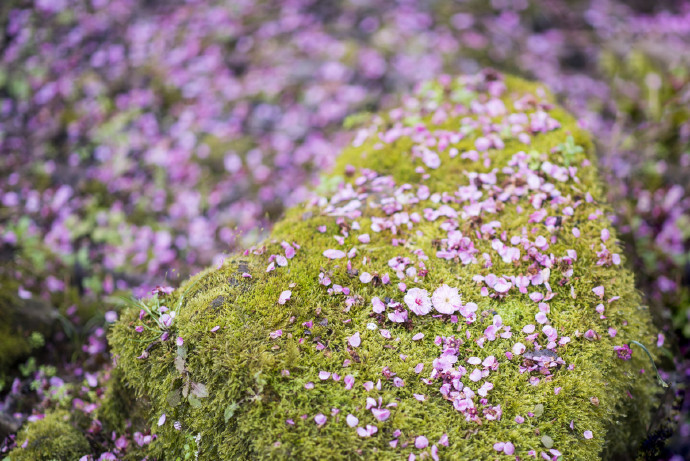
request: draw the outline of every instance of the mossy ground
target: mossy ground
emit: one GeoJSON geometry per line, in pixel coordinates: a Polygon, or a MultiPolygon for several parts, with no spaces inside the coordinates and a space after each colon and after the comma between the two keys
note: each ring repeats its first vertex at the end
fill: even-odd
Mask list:
{"type": "MultiPolygon", "coordinates": [[[[392,124],[386,115],[372,120],[376,130],[361,146],[346,149],[327,184],[343,182],[327,196],[346,191],[349,183],[362,200],[362,216],[338,221],[317,204],[294,207],[276,227],[266,245],[198,274],[173,293],[140,301],[151,313],[141,316],[138,306],[125,311],[109,337],[118,368],[137,396],[150,402],[149,419],[158,438],[150,445],[150,455],[171,460],[197,450],[201,459],[394,459],[431,452],[429,447],[415,448],[416,437],[426,436],[442,459],[486,459],[504,456],[494,449],[495,442],[511,442],[522,459],[556,448],[567,459],[585,460],[633,453],[649,421],[657,388],[648,363],[637,350],[630,361],[619,360],[613,347],[637,340],[649,346],[657,339],[647,310],[641,305],[630,272],[618,265],[597,265],[601,231],[610,227],[588,135],[561,108],[543,106],[561,127],[533,135],[529,146],[506,134],[503,148],[491,148],[476,161],[449,157],[449,150],[439,151],[441,168],[418,170],[422,163],[410,155],[415,141],[408,135],[386,145],[377,136],[392,124]],[[570,341],[555,348],[563,363],[546,376],[522,370],[522,357],[506,355],[517,342],[547,346],[543,334],[531,343],[521,329],[540,311],[527,294],[514,290],[503,298],[482,296],[482,284],[472,280],[474,275],[526,275],[535,264],[527,259],[505,263],[492,248],[492,240],[477,232],[478,221],[458,219],[458,229],[471,238],[477,250],[478,263],[467,264],[435,258],[439,240],[448,237],[438,222],[422,219],[418,224],[372,232],[372,222],[390,217],[381,204],[400,203],[400,211],[410,214],[439,206],[429,198],[406,202],[404,183],[413,191],[422,183],[433,193],[454,193],[458,187],[478,182],[466,173],[496,173],[495,187],[479,188],[502,204],[494,213],[482,212],[483,223],[498,220],[507,236],[556,237],[547,252],[562,258],[568,249],[578,252],[569,277],[564,267],[552,267],[549,324],[570,341]],[[440,382],[424,383],[442,351],[433,339],[454,336],[465,340],[458,352],[460,364],[470,357],[496,357],[500,367],[488,377],[494,387],[487,396],[489,405],[500,405],[503,415],[497,420],[469,420],[439,393],[440,382]],[[443,282],[458,288],[463,300],[479,305],[474,323],[411,314],[408,324],[393,323],[372,313],[372,298],[403,300],[388,260],[400,256],[425,265],[427,275],[405,277],[406,286],[432,290],[443,282]],[[520,150],[529,153],[534,174],[556,184],[567,205],[577,203],[571,214],[561,214],[558,227],[529,221],[534,210],[529,195],[501,202],[499,189],[511,188],[510,162],[520,150]],[[547,162],[577,166],[577,175],[556,182],[539,169],[547,162]],[[282,241],[300,245],[285,267],[266,272],[270,255],[283,254],[282,241]],[[478,343],[497,314],[513,336],[478,343]],[[382,407],[392,403],[390,418],[381,423],[365,407],[370,396],[382,407]],[[348,296],[330,293],[319,281],[320,272],[351,291],[348,296]],[[359,418],[359,427],[377,426],[377,433],[364,438],[345,422],[349,413],[359,418]],[[360,283],[357,273],[391,274],[392,284],[360,283]],[[357,250],[349,259],[329,260],[322,255],[326,249],[357,250]],[[582,150],[566,160],[562,148],[569,135],[582,150]],[[170,323],[162,321],[162,304],[178,313],[170,323]],[[621,298],[607,303],[591,291],[603,285],[607,300],[615,295],[621,298]],[[366,390],[362,383],[382,380],[381,388],[366,390]],[[339,380],[318,378],[321,371],[339,374],[339,380]],[[350,346],[348,341],[358,331],[362,346],[350,346]],[[492,255],[493,268],[482,264],[482,253],[492,255]],[[283,304],[277,303],[284,290],[291,290],[291,298],[283,304]],[[358,182],[368,169],[376,173],[373,180],[358,182]],[[354,388],[346,389],[344,375],[354,376],[354,388]],[[605,320],[594,308],[601,302],[605,303],[605,320]],[[369,233],[371,242],[360,244],[357,235],[369,233]],[[403,387],[395,386],[389,371],[405,382],[403,387]],[[324,414],[327,422],[317,425],[314,417],[324,414]],[[421,375],[414,371],[418,362],[425,364],[421,375]],[[448,447],[436,443],[447,433],[448,447]],[[379,329],[389,329],[391,340],[382,336],[379,329]],[[575,226],[582,232],[578,239],[572,233],[575,226]],[[585,439],[584,431],[592,431],[594,438],[585,439]],[[411,339],[421,331],[422,340],[411,339]],[[344,238],[340,246],[333,236],[344,238]],[[597,333],[587,339],[588,329],[597,333]]],[[[435,83],[422,90],[420,118],[404,122],[408,125],[424,124],[431,130],[457,130],[466,124],[459,115],[432,124],[433,111],[463,85],[453,82],[450,89],[435,83]]],[[[529,94],[547,102],[551,98],[535,84],[506,77],[507,90],[501,96],[509,112],[517,112],[512,103],[529,94]]],[[[450,145],[462,153],[472,150],[480,133],[472,132],[450,145]]],[[[460,96],[485,103],[488,97],[480,81],[476,90],[460,96]]],[[[606,246],[612,253],[619,252],[613,230],[606,246]]],[[[562,212],[557,203],[548,203],[549,215],[562,212]]],[[[476,392],[479,383],[462,380],[476,392]]],[[[531,286],[528,293],[545,289],[531,286]]]]}
{"type": "Polygon", "coordinates": [[[29,425],[16,436],[20,446],[9,454],[6,461],[39,461],[62,460],[76,460],[90,452],[90,447],[88,441],[80,430],[76,429],[71,423],[68,411],[61,410],[50,413],[44,418],[29,425]]]}

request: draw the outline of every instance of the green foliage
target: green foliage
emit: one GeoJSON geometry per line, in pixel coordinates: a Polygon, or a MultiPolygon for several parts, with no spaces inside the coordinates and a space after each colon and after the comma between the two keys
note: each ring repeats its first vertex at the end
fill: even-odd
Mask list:
{"type": "MultiPolygon", "coordinates": [[[[605,193],[598,179],[591,140],[571,116],[556,106],[548,114],[561,123],[561,128],[534,136],[530,148],[535,170],[546,161],[578,167],[579,184],[571,180],[558,184],[564,194],[581,200],[571,216],[566,216],[549,251],[559,256],[576,249],[578,256],[572,277],[559,284],[560,270],[553,268],[550,322],[572,341],[558,349],[566,364],[537,385],[530,384],[529,373],[520,372],[520,361],[505,359],[515,341],[526,341],[521,326],[533,322],[536,307],[526,294],[512,294],[504,299],[483,297],[473,275],[526,273],[528,262],[507,263],[494,257],[492,269],[435,258],[435,241],[445,236],[437,226],[422,220],[414,231],[399,230],[403,244],[392,246],[390,232],[369,232],[372,242],[360,245],[353,229],[345,238],[343,249],[358,248],[352,269],[382,274],[391,271],[386,262],[417,248],[431,257],[425,262],[430,273],[417,285],[431,291],[442,283],[457,285],[464,300],[478,303],[478,321],[468,326],[428,317],[415,317],[410,328],[385,322],[393,338],[389,340],[365,325],[372,322],[371,297],[402,299],[396,285],[361,284],[343,260],[329,261],[322,255],[325,249],[340,248],[332,237],[339,229],[334,219],[317,206],[305,205],[291,209],[273,231],[264,250],[236,256],[191,278],[171,295],[145,299],[123,311],[109,338],[123,379],[138,398],[148,401],[147,416],[157,438],[150,446],[150,456],[185,459],[197,450],[202,459],[399,459],[413,451],[415,436],[426,435],[431,444],[447,433],[450,447],[439,447],[441,459],[489,459],[497,456],[493,443],[511,441],[522,459],[531,450],[559,449],[566,459],[590,460],[633,453],[649,421],[657,390],[652,373],[639,372],[648,362],[636,353],[629,362],[618,359],[612,347],[636,340],[648,345],[655,341],[655,331],[635,289],[632,274],[621,266],[596,265],[601,231],[611,226],[607,218],[588,219],[597,210],[611,211],[599,202],[605,193]],[[463,344],[463,356],[497,357],[500,364],[489,399],[502,407],[502,419],[481,424],[466,420],[434,387],[423,383],[440,351],[435,336],[472,337],[463,344]],[[481,347],[475,342],[497,313],[512,328],[512,338],[487,342],[481,347]],[[280,242],[295,242],[301,246],[288,265],[267,273],[268,255],[282,253],[280,242]],[[336,284],[352,288],[353,305],[345,306],[343,296],[329,296],[317,277],[322,271],[336,284]],[[389,420],[379,423],[365,408],[367,396],[394,404],[389,420]],[[600,301],[591,288],[600,285],[620,299],[607,305],[605,320],[593,309],[600,301]],[[359,418],[360,425],[377,424],[379,433],[363,439],[344,420],[349,413],[359,418]],[[319,380],[319,371],[355,376],[355,387],[348,391],[341,380],[319,380]],[[176,314],[169,328],[160,324],[160,305],[174,306],[176,314]],[[381,373],[386,366],[406,383],[396,388],[381,373]],[[348,348],[348,340],[356,331],[362,335],[362,347],[348,348]],[[383,380],[381,390],[365,391],[363,382],[383,380]],[[293,297],[283,305],[277,302],[283,290],[291,289],[293,297]],[[327,423],[318,426],[313,419],[319,412],[327,416],[327,423]],[[582,336],[590,328],[600,333],[593,341],[582,336]],[[418,375],[414,370],[416,363],[425,363],[424,374],[418,375]],[[175,345],[175,337],[184,338],[184,348],[175,345]],[[155,424],[163,413],[168,417],[162,426],[155,424]],[[587,429],[596,435],[590,440],[582,436],[587,429]],[[574,238],[572,228],[579,227],[582,237],[574,238]],[[608,326],[618,330],[615,337],[606,333],[608,326]],[[411,339],[418,331],[425,333],[422,340],[411,339]],[[280,329],[283,335],[271,339],[270,333],[280,329]],[[525,423],[515,423],[515,416],[525,416],[525,423]],[[428,396],[420,403],[412,394],[428,396]],[[150,314],[139,320],[140,308],[150,314]],[[164,329],[171,339],[160,340],[164,329]],[[594,200],[582,200],[588,191],[594,200]],[[396,448],[388,443],[398,437],[396,448]]],[[[427,170],[423,178],[410,154],[413,142],[407,136],[381,147],[375,135],[359,146],[345,149],[332,175],[354,185],[347,164],[392,177],[397,185],[426,183],[432,193],[452,192],[469,181],[466,173],[498,171],[498,183],[505,179],[501,171],[524,144],[507,138],[504,150],[490,149],[491,166],[442,154],[442,168],[427,170]]],[[[533,228],[545,233],[545,224],[528,223],[529,214],[517,210],[530,205],[523,200],[508,202],[495,216],[509,236],[533,228]]],[[[506,107],[522,95],[544,92],[535,84],[507,77],[506,107]]],[[[364,234],[381,210],[370,205],[357,220],[364,234]]],[[[456,101],[465,103],[481,96],[456,85],[451,93],[456,101]]],[[[472,149],[478,134],[468,131],[465,138],[452,145],[462,152],[472,149]]],[[[433,81],[424,88],[434,102],[443,101],[444,91],[433,81]]],[[[458,130],[459,119],[451,117],[433,129],[458,130]]],[[[421,114],[403,123],[432,125],[428,115],[421,114]]],[[[492,251],[489,240],[475,239],[479,254],[492,251]]],[[[474,235],[471,221],[460,223],[464,235],[474,235]]],[[[384,117],[372,118],[380,131],[390,124],[384,117]]],[[[422,212],[428,201],[404,210],[422,212]]],[[[617,244],[608,242],[610,251],[621,252],[617,244]]],[[[383,188],[381,197],[393,194],[383,188]]]]}

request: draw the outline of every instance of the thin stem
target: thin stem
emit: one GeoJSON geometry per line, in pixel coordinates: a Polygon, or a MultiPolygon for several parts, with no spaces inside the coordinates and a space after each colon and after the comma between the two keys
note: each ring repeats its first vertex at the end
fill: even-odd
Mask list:
{"type": "Polygon", "coordinates": [[[656,373],[657,379],[660,385],[665,388],[669,387],[669,386],[662,378],[649,351],[648,350],[643,344],[637,341],[633,340],[630,342],[642,348],[645,352],[649,358],[656,373]]]}

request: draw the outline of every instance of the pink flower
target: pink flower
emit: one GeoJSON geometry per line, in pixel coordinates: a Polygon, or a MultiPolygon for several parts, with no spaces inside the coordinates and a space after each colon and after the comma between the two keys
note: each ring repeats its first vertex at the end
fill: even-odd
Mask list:
{"type": "Polygon", "coordinates": [[[417,436],[415,440],[415,447],[418,449],[423,449],[427,447],[428,447],[428,439],[424,436],[417,436]]]}
{"type": "Polygon", "coordinates": [[[420,374],[424,367],[424,364],[422,363],[418,363],[414,369],[415,373],[420,374]]]}
{"type": "Polygon", "coordinates": [[[430,301],[427,291],[419,288],[411,288],[404,297],[404,300],[408,307],[417,315],[426,315],[431,311],[432,307],[431,299],[430,301]]]}
{"type": "Polygon", "coordinates": [[[288,262],[286,257],[281,255],[277,255],[275,260],[278,265],[278,266],[283,267],[287,266],[288,262]]]}
{"type": "Polygon", "coordinates": [[[172,324],[173,323],[173,319],[170,315],[166,314],[162,314],[164,315],[161,315],[160,320],[161,325],[165,328],[169,328],[172,324]]]}
{"type": "Polygon", "coordinates": [[[416,333],[412,338],[413,341],[417,341],[422,339],[424,336],[424,334],[422,333],[416,333]]]}
{"type": "Polygon", "coordinates": [[[482,374],[480,370],[478,369],[474,369],[470,375],[469,378],[471,381],[475,382],[479,381],[482,377],[482,374]]]}
{"type": "Polygon", "coordinates": [[[586,430],[588,431],[584,431],[584,435],[583,433],[585,439],[592,439],[593,437],[593,435],[592,431],[586,430]]]}
{"type": "Polygon", "coordinates": [[[158,426],[162,426],[166,421],[166,415],[165,413],[161,415],[158,421],[158,426]]]}
{"type": "Polygon", "coordinates": [[[276,339],[281,336],[282,336],[282,329],[280,329],[270,333],[269,335],[271,339],[276,339]]]}
{"type": "Polygon", "coordinates": [[[330,378],[331,374],[330,372],[324,371],[320,371],[319,374],[319,378],[322,380],[327,380],[330,378]]]}
{"type": "Polygon", "coordinates": [[[370,242],[370,238],[369,234],[362,234],[358,236],[358,241],[361,243],[365,243],[365,244],[370,242]]]}
{"type": "Polygon", "coordinates": [[[603,299],[604,295],[604,287],[602,286],[598,286],[592,289],[593,293],[603,299]]]}
{"type": "Polygon", "coordinates": [[[515,449],[514,445],[510,442],[506,442],[504,446],[503,452],[507,455],[513,455],[515,451],[515,449]]]}
{"type": "Polygon", "coordinates": [[[323,256],[324,256],[330,259],[340,259],[346,256],[346,254],[344,251],[333,249],[328,249],[323,252],[323,256]]]}
{"type": "Polygon", "coordinates": [[[351,336],[348,340],[348,344],[352,347],[356,348],[360,346],[361,342],[360,334],[361,333],[357,332],[355,334],[351,336]]]}
{"type": "Polygon", "coordinates": [[[293,293],[289,290],[286,290],[281,293],[281,294],[278,301],[279,304],[284,305],[287,301],[291,299],[291,294],[293,293]]]}
{"type": "Polygon", "coordinates": [[[346,375],[344,379],[345,387],[346,390],[350,390],[353,388],[355,381],[355,379],[353,375],[349,374],[350,375],[346,375]]]}
{"type": "Polygon", "coordinates": [[[451,288],[446,284],[444,284],[435,290],[432,296],[433,307],[441,314],[453,314],[461,305],[461,297],[458,292],[458,288],[451,288]]]}
{"type": "Polygon", "coordinates": [[[373,278],[371,274],[367,272],[363,272],[360,276],[359,278],[361,282],[366,284],[370,282],[373,278]]]}
{"type": "Polygon", "coordinates": [[[616,351],[619,359],[626,360],[626,361],[631,359],[632,355],[632,349],[626,344],[621,345],[623,346],[614,346],[614,351],[616,351]]]}

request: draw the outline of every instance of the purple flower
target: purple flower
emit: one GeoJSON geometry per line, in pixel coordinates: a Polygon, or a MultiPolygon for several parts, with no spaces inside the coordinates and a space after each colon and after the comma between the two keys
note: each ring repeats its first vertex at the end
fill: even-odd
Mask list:
{"type": "Polygon", "coordinates": [[[618,358],[626,361],[631,359],[632,357],[632,350],[629,346],[628,344],[625,344],[621,346],[614,346],[614,350],[617,352],[618,358]]]}

